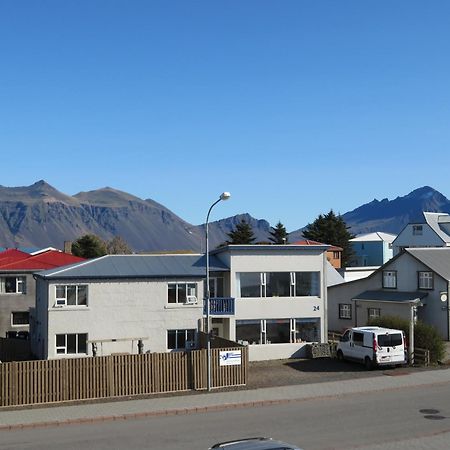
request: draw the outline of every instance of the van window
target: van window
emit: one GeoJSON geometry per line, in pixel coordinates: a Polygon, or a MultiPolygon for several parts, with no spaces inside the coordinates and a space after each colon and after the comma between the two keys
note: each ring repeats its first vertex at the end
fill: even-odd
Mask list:
{"type": "Polygon", "coordinates": [[[402,334],[398,333],[395,334],[379,335],[378,336],[378,345],[381,347],[391,347],[398,346],[402,345],[403,341],[402,340],[402,334]]]}
{"type": "Polygon", "coordinates": [[[359,332],[353,332],[353,341],[354,345],[364,346],[363,345],[363,337],[364,337],[363,333],[359,332]]]}

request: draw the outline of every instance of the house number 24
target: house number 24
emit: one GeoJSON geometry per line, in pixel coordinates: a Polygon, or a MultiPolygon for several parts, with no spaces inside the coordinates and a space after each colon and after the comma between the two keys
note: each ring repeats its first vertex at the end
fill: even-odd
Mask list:
{"type": "Polygon", "coordinates": [[[319,311],[320,310],[320,306],[313,306],[313,311],[319,311]]]}

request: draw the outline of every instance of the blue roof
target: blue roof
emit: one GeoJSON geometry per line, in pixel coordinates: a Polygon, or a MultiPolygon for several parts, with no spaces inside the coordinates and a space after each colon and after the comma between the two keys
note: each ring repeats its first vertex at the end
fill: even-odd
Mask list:
{"type": "MultiPolygon", "coordinates": [[[[205,255],[194,254],[175,254],[173,255],[109,255],[60,268],[40,272],[35,276],[47,279],[97,279],[134,278],[189,277],[197,277],[201,278],[205,277],[206,259],[205,255]]],[[[210,256],[209,261],[210,271],[229,271],[229,268],[214,256],[210,256]]]]}

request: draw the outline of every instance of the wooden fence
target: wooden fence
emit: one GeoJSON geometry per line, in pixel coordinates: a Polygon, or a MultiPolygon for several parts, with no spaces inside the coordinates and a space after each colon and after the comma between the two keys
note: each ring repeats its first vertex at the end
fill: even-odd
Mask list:
{"type": "Polygon", "coordinates": [[[415,347],[414,349],[413,360],[415,365],[429,366],[430,364],[430,352],[429,350],[415,347]]]}
{"type": "MultiPolygon", "coordinates": [[[[118,355],[99,357],[1,363],[0,368],[0,407],[37,404],[129,396],[207,389],[207,357],[206,350],[195,350],[188,352],[156,353],[137,355],[118,355]]],[[[241,365],[220,366],[219,361],[219,352],[226,349],[211,349],[212,381],[212,388],[246,385],[248,370],[248,349],[244,347],[239,348],[227,348],[226,351],[235,350],[241,351],[241,365]]]]}

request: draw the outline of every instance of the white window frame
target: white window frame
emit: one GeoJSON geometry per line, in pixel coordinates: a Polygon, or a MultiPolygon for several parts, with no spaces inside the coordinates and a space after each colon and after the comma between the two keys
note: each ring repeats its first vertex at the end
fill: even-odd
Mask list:
{"type": "MultiPolygon", "coordinates": [[[[319,289],[319,293],[317,297],[322,297],[321,296],[322,288],[322,277],[323,275],[321,271],[307,271],[299,272],[283,271],[279,271],[282,273],[290,273],[290,296],[281,298],[292,298],[296,297],[296,288],[297,280],[296,273],[319,273],[319,283],[318,285],[319,289]]],[[[274,273],[272,272],[250,272],[253,273],[259,273],[260,277],[260,297],[263,298],[273,299],[278,297],[267,297],[267,273],[274,273]]],[[[246,272],[238,272],[237,292],[237,296],[245,299],[254,297],[241,297],[240,277],[242,273],[248,273],[246,272]]],[[[316,297],[315,294],[311,296],[304,296],[307,297],[316,297]]]]}
{"type": "Polygon", "coordinates": [[[1,277],[0,278],[0,294],[8,295],[25,294],[26,294],[26,277],[24,276],[12,275],[6,275],[1,277]],[[15,291],[13,292],[6,292],[5,286],[7,277],[8,278],[15,278],[15,291]]]}
{"type": "Polygon", "coordinates": [[[381,317],[381,308],[369,307],[368,309],[367,307],[368,315],[368,320],[377,318],[381,317]],[[376,312],[376,314],[373,313],[376,312]]]}
{"type": "Polygon", "coordinates": [[[187,297],[194,297],[198,300],[198,282],[189,282],[182,281],[178,282],[167,282],[167,305],[183,305],[187,304],[187,297]],[[169,285],[175,285],[175,302],[169,302],[169,285]],[[179,300],[179,293],[178,286],[180,285],[185,285],[186,289],[185,288],[186,294],[186,298],[179,300]],[[192,284],[194,286],[188,286],[192,284]]]}
{"type": "Polygon", "coordinates": [[[428,290],[432,290],[434,287],[434,281],[433,272],[431,271],[419,271],[418,274],[418,288],[421,289],[428,290]]]}
{"type": "Polygon", "coordinates": [[[384,270],[382,273],[382,286],[383,288],[392,289],[396,289],[397,287],[397,271],[391,270],[384,270]]]}
{"type": "Polygon", "coordinates": [[[25,327],[30,325],[30,315],[29,311],[12,311],[11,314],[11,326],[14,327],[25,327]],[[18,314],[16,313],[27,313],[28,315],[28,323],[24,324],[20,324],[14,323],[14,314],[18,314]]]}
{"type": "Polygon", "coordinates": [[[339,319],[347,320],[351,320],[352,318],[352,304],[344,303],[339,303],[339,319]]]}
{"type": "Polygon", "coordinates": [[[88,284],[59,284],[55,286],[55,307],[87,307],[89,303],[88,298],[88,284]],[[67,292],[68,287],[76,287],[76,296],[75,305],[68,305],[67,302],[68,295],[67,292]],[[78,304],[79,292],[80,287],[86,287],[86,304],[78,304]],[[64,288],[64,297],[58,297],[57,290],[58,292],[58,288],[64,288]]]}
{"type": "Polygon", "coordinates": [[[88,334],[86,333],[61,333],[55,335],[55,351],[56,355],[84,355],[88,354],[88,347],[87,343],[88,339],[88,334]],[[68,336],[72,336],[73,335],[77,336],[76,337],[76,352],[74,353],[68,353],[67,350],[67,342],[68,336]],[[80,352],[78,346],[79,348],[79,336],[80,336],[85,334],[86,338],[86,351],[84,352],[80,352]],[[57,336],[64,336],[65,342],[64,346],[57,346],[57,336]],[[59,350],[64,350],[62,351],[57,351],[59,350]]]}

